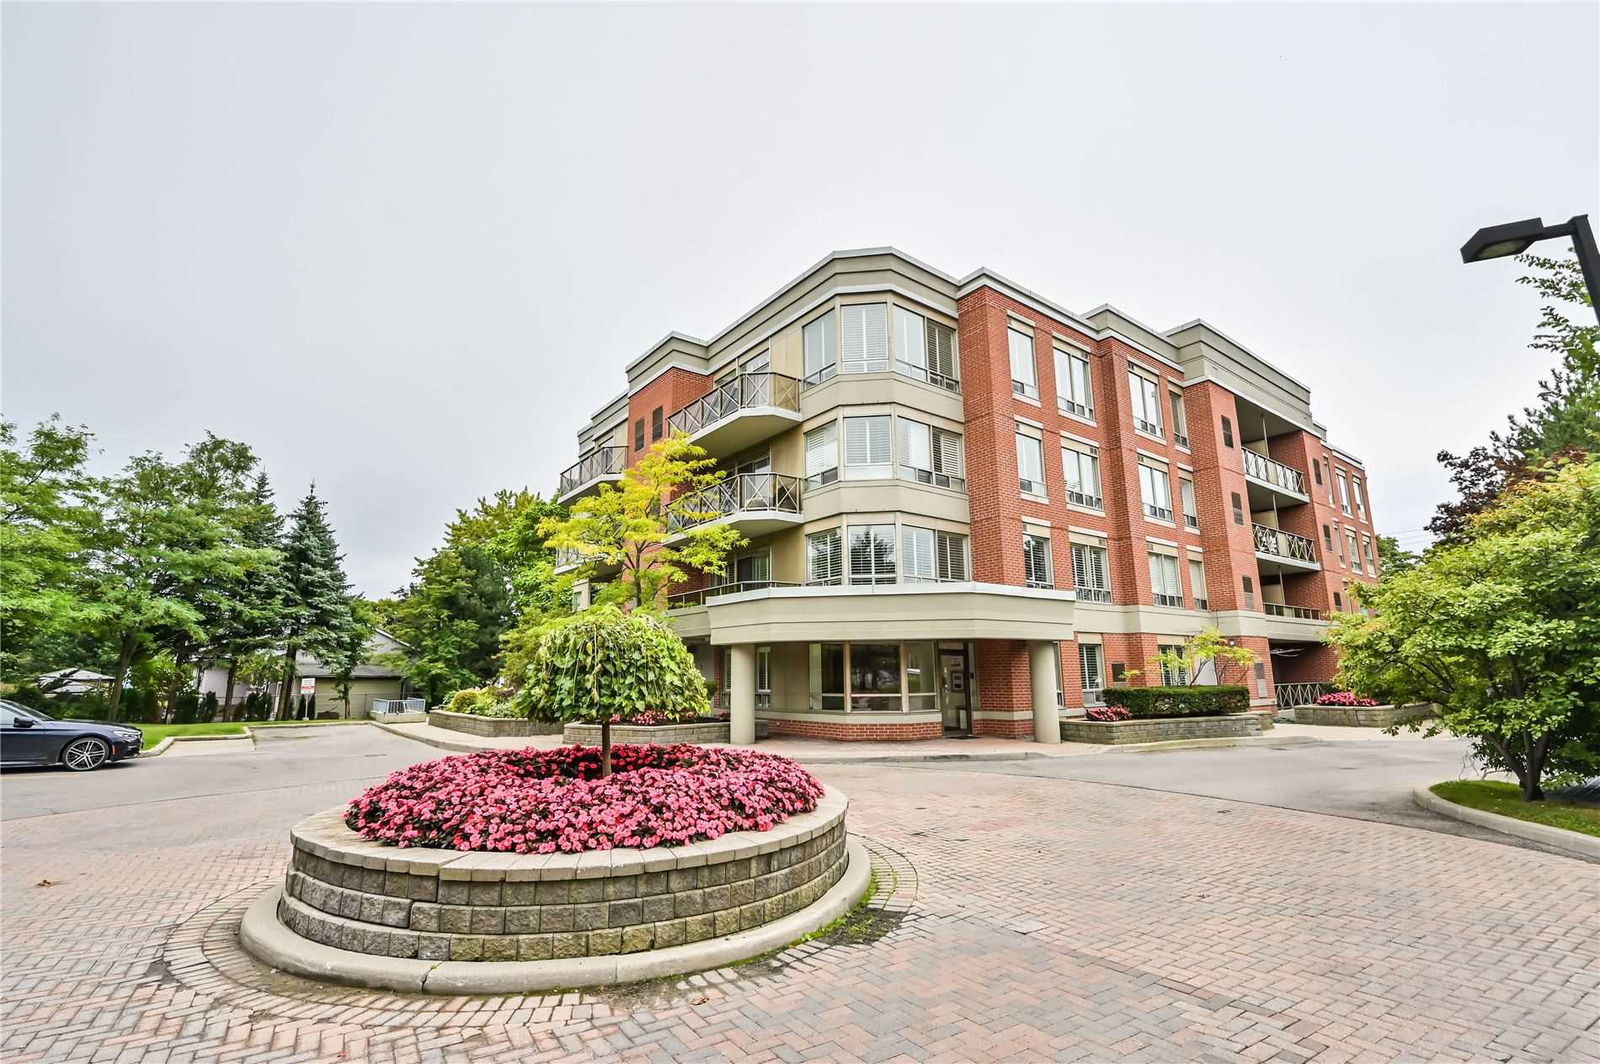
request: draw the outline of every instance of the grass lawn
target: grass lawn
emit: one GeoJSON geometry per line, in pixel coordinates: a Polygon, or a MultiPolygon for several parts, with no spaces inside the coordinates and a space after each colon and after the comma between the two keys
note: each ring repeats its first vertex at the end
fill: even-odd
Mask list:
{"type": "Polygon", "coordinates": [[[1434,785],[1430,788],[1433,793],[1451,802],[1487,812],[1594,836],[1600,837],[1600,807],[1565,803],[1553,800],[1532,803],[1523,801],[1516,785],[1497,781],[1452,781],[1434,785]]]}
{"type": "MultiPolygon", "coordinates": [[[[170,736],[193,736],[224,735],[244,737],[245,733],[245,722],[219,722],[192,724],[165,724],[133,723],[144,733],[144,746],[147,750],[170,736]]],[[[358,720],[321,720],[307,721],[248,722],[251,729],[297,725],[331,725],[364,723],[358,720]]]]}

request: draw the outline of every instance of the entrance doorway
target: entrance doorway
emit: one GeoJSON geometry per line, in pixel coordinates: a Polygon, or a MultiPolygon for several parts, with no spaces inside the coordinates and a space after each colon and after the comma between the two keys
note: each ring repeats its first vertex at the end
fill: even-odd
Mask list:
{"type": "Polygon", "coordinates": [[[968,649],[964,647],[953,649],[947,646],[940,646],[940,700],[944,729],[947,733],[968,734],[971,730],[971,675],[968,649]]]}

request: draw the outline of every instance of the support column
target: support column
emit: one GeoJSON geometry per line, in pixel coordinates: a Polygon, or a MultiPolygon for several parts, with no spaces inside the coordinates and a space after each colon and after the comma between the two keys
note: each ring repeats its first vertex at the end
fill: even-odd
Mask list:
{"type": "Polygon", "coordinates": [[[1035,741],[1042,743],[1061,743],[1059,716],[1056,699],[1055,654],[1051,642],[1028,642],[1032,703],[1035,741]]]}
{"type": "Polygon", "coordinates": [[[755,653],[753,644],[738,644],[730,647],[730,674],[727,679],[729,695],[730,721],[730,742],[737,745],[754,744],[756,735],[755,720],[755,653]]]}

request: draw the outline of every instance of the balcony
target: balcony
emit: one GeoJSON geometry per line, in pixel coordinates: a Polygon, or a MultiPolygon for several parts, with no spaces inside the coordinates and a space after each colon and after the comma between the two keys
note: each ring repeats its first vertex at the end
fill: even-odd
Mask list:
{"type": "Polygon", "coordinates": [[[734,581],[708,587],[672,593],[668,597],[668,609],[673,610],[705,605],[708,600],[715,597],[765,589],[803,586],[793,582],[766,580],[755,581],[734,581]]]}
{"type": "Polygon", "coordinates": [[[680,533],[694,527],[714,522],[736,526],[745,536],[757,536],[800,524],[801,480],[796,477],[766,472],[731,475],[709,487],[674,501],[668,516],[668,527],[671,532],[680,533]]]}
{"type": "Polygon", "coordinates": [[[1261,524],[1253,524],[1252,528],[1256,555],[1263,564],[1261,571],[1263,575],[1286,572],[1314,571],[1320,569],[1315,544],[1311,539],[1261,524]]]}
{"type": "Polygon", "coordinates": [[[1322,610],[1271,602],[1263,602],[1262,606],[1265,613],[1275,616],[1306,620],[1319,621],[1323,619],[1322,610]]]}
{"type": "Polygon", "coordinates": [[[1310,502],[1305,489],[1305,477],[1301,471],[1247,447],[1242,449],[1244,473],[1251,491],[1252,508],[1266,508],[1264,503],[1269,505],[1274,494],[1280,499],[1286,498],[1295,503],[1310,502]]]}
{"type": "Polygon", "coordinates": [[[589,493],[601,483],[619,480],[626,463],[624,448],[617,446],[602,446],[562,472],[560,476],[557,493],[557,502],[568,503],[589,493]]]}
{"type": "Polygon", "coordinates": [[[715,386],[712,391],[670,415],[667,426],[672,433],[682,432],[714,458],[734,453],[799,424],[800,382],[796,378],[774,373],[751,373],[737,375],[715,386]]]}

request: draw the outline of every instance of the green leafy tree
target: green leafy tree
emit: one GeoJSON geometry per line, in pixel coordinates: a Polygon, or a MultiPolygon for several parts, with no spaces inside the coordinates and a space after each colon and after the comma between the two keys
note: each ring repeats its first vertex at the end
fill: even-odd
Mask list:
{"type": "Polygon", "coordinates": [[[85,471],[92,437],[85,428],[62,425],[57,417],[36,426],[24,443],[19,443],[14,424],[0,422],[0,675],[13,682],[26,682],[58,663],[79,664],[59,657],[83,627],[94,619],[98,608],[86,595],[89,542],[97,524],[97,482],[85,471]]]}
{"type": "Polygon", "coordinates": [[[635,608],[659,606],[665,588],[688,579],[689,569],[717,575],[724,572],[728,553],[746,542],[735,528],[708,523],[723,515],[711,490],[725,478],[705,452],[680,433],[662,440],[622,474],[619,485],[601,484],[598,493],[579,501],[567,519],[549,518],[541,526],[552,549],[570,552],[581,560],[580,572],[591,576],[601,566],[620,569],[620,579],[607,587],[607,601],[628,600],[635,608]]]}
{"type": "Polygon", "coordinates": [[[1385,577],[1407,571],[1419,563],[1421,557],[1418,553],[1404,549],[1400,546],[1396,537],[1380,534],[1377,538],[1377,549],[1380,572],[1385,577]]]}
{"type": "Polygon", "coordinates": [[[707,715],[710,709],[704,680],[686,646],[659,618],[646,611],[623,612],[613,605],[599,605],[557,624],[542,638],[529,671],[529,683],[521,695],[536,720],[597,723],[601,726],[602,775],[610,774],[610,717],[650,709],[681,718],[707,715]]]}
{"type": "Polygon", "coordinates": [[[1581,309],[1585,322],[1591,317],[1589,295],[1575,257],[1551,258],[1524,254],[1518,260],[1532,271],[1518,281],[1537,290],[1545,303],[1530,349],[1555,355],[1558,364],[1547,378],[1540,381],[1537,404],[1509,417],[1505,431],[1491,432],[1489,444],[1477,446],[1461,456],[1442,450],[1437,458],[1447,469],[1459,497],[1440,505],[1427,528],[1446,544],[1465,537],[1472,517],[1486,509],[1510,487],[1529,477],[1545,460],[1560,454],[1575,455],[1600,451],[1600,359],[1596,352],[1600,326],[1573,324],[1568,309],[1581,309]]]}
{"type": "Polygon", "coordinates": [[[1204,629],[1188,640],[1179,649],[1162,651],[1157,656],[1158,663],[1170,670],[1187,676],[1187,685],[1195,685],[1204,666],[1211,663],[1214,667],[1215,682],[1219,684],[1229,683],[1227,676],[1229,668],[1238,668],[1240,676],[1258,660],[1257,655],[1248,648],[1233,643],[1213,625],[1204,629]]]}
{"type": "Polygon", "coordinates": [[[1431,734],[1443,729],[1473,739],[1475,755],[1486,767],[1515,774],[1525,800],[1541,800],[1546,777],[1579,775],[1600,769],[1600,459],[1555,460],[1507,491],[1503,499],[1471,520],[1461,540],[1436,547],[1415,567],[1354,591],[1362,604],[1376,610],[1374,617],[1350,612],[1336,617],[1328,638],[1341,652],[1340,682],[1348,688],[1395,703],[1434,702],[1443,708],[1438,718],[1423,725],[1431,734]]]}
{"type": "Polygon", "coordinates": [[[326,662],[339,700],[343,705],[343,717],[351,714],[351,689],[356,668],[367,661],[369,643],[377,627],[377,611],[371,603],[358,596],[349,601],[350,622],[341,634],[341,640],[334,654],[326,662]]]}
{"type": "Polygon", "coordinates": [[[277,511],[267,474],[260,470],[232,516],[241,544],[259,553],[260,563],[248,569],[223,605],[212,631],[207,651],[215,659],[229,662],[223,703],[232,708],[236,681],[240,678],[241,662],[260,652],[276,646],[283,633],[289,592],[284,566],[282,518],[277,511]]]}
{"type": "Polygon", "coordinates": [[[313,486],[291,517],[283,548],[283,571],[288,593],[284,605],[284,650],[279,697],[279,717],[286,719],[291,715],[291,689],[298,654],[303,651],[321,662],[336,657],[352,623],[349,587],[333,530],[328,523],[323,501],[317,497],[313,486]]]}

